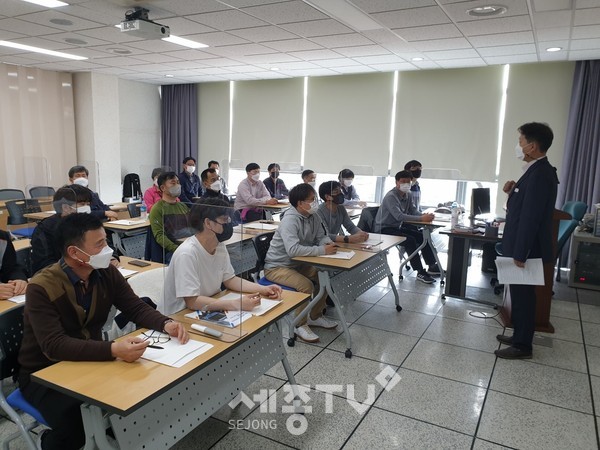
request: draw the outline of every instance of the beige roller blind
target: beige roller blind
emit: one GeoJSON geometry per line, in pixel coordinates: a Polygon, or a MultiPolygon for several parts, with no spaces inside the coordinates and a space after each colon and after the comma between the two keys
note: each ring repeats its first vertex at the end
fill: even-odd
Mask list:
{"type": "Polygon", "coordinates": [[[304,165],[320,172],[335,173],[347,166],[373,166],[373,175],[386,175],[389,155],[391,114],[393,97],[393,83],[394,73],[389,73],[334,76],[309,78],[308,86],[305,160],[304,165]]]}
{"type": "Polygon", "coordinates": [[[215,83],[204,83],[198,85],[198,115],[199,163],[203,171],[209,160],[218,160],[222,166],[227,159],[229,154],[229,117],[230,113],[229,94],[229,82],[219,82],[215,83]]]}

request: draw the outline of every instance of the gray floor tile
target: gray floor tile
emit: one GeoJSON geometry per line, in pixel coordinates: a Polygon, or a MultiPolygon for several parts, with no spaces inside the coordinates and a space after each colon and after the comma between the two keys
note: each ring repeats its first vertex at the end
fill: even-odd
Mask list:
{"type": "Polygon", "coordinates": [[[498,346],[495,336],[502,333],[498,328],[446,318],[436,317],[434,321],[428,329],[423,337],[427,339],[473,349],[492,353],[498,346]]]}
{"type": "Polygon", "coordinates": [[[580,304],[586,304],[600,306],[599,290],[577,289],[577,297],[580,304]]]}
{"type": "Polygon", "coordinates": [[[591,375],[590,380],[591,378],[591,383],[596,414],[596,416],[600,415],[600,377],[591,375]]]}
{"type": "Polygon", "coordinates": [[[475,431],[485,393],[485,389],[401,368],[398,373],[402,378],[391,390],[383,392],[375,404],[376,407],[404,415],[457,431],[472,435],[475,431]]]}
{"type": "Polygon", "coordinates": [[[378,301],[390,290],[389,283],[386,283],[389,285],[386,287],[375,286],[366,292],[357,297],[356,300],[359,301],[374,304],[378,301]]]}
{"type": "MultiPolygon", "coordinates": [[[[532,362],[538,363],[560,368],[577,371],[578,372],[587,373],[587,369],[583,344],[557,339],[552,339],[552,347],[547,347],[540,345],[535,345],[534,341],[532,362]]],[[[511,334],[513,330],[508,330],[507,334],[511,334]]]]}
{"type": "Polygon", "coordinates": [[[589,367],[589,371],[591,375],[600,376],[600,347],[591,346],[586,344],[586,349],[589,367]]]}
{"type": "Polygon", "coordinates": [[[229,425],[228,424],[212,418],[209,418],[193,430],[181,440],[174,445],[170,450],[196,450],[202,448],[209,448],[213,445],[227,433],[229,429],[229,425]]]}
{"type": "Polygon", "coordinates": [[[577,290],[568,286],[568,274],[564,273],[561,276],[561,282],[554,282],[553,290],[554,294],[553,298],[559,300],[564,301],[577,302],[578,299],[577,290]]]}
{"type": "Polygon", "coordinates": [[[498,328],[504,328],[498,322],[499,318],[498,311],[489,306],[476,304],[475,303],[452,298],[448,298],[443,306],[439,311],[437,316],[455,319],[498,328]],[[483,312],[491,317],[485,318],[481,317],[483,312]],[[493,318],[490,316],[497,316],[493,318]]]}
{"type": "Polygon", "coordinates": [[[550,313],[551,317],[560,317],[569,319],[574,320],[579,320],[579,305],[575,302],[564,301],[552,299],[551,304],[551,309],[550,313]]]}
{"type": "Polygon", "coordinates": [[[278,395],[275,411],[261,412],[257,408],[247,419],[275,421],[276,427],[264,428],[253,430],[258,434],[293,447],[301,449],[328,450],[341,448],[358,424],[362,416],[346,399],[312,390],[307,394],[310,400],[304,404],[311,407],[311,411],[306,413],[302,416],[294,417],[289,413],[283,412],[283,407],[290,405],[283,395],[278,395]],[[301,422],[295,419],[306,420],[307,429],[303,431],[301,422]],[[292,424],[291,433],[288,428],[288,424],[292,424]]]}
{"type": "Polygon", "coordinates": [[[475,442],[472,450],[497,450],[510,449],[510,447],[507,447],[500,445],[487,441],[480,439],[475,439],[475,442]]]}
{"type": "MultiPolygon", "coordinates": [[[[579,307],[581,311],[581,320],[584,322],[590,322],[600,324],[600,306],[581,303],[579,307]]],[[[600,297],[600,293],[596,294],[600,297]]]]}
{"type": "MultiPolygon", "coordinates": [[[[14,423],[6,418],[0,418],[0,442],[4,442],[6,438],[14,433],[18,432],[18,428],[14,423]]],[[[24,438],[19,435],[14,440],[10,441],[10,450],[29,450],[29,449],[24,438]]],[[[42,428],[38,427],[31,431],[32,438],[35,444],[37,437],[37,432],[42,428]]],[[[25,425],[31,423],[31,419],[27,416],[24,421],[25,425]]]]}
{"type": "Polygon", "coordinates": [[[596,448],[596,437],[593,416],[497,392],[490,391],[486,400],[477,437],[518,449],[537,449],[554,450],[575,449],[589,449],[596,448]]]}
{"type": "Polygon", "coordinates": [[[496,358],[493,354],[428,340],[421,339],[402,366],[402,367],[482,387],[487,388],[496,358]]]}
{"type": "MultiPolygon", "coordinates": [[[[338,327],[334,329],[326,329],[318,327],[311,327],[312,331],[319,336],[320,339],[319,342],[313,343],[302,342],[302,343],[313,346],[322,348],[326,347],[335,339],[342,333],[342,329],[338,323],[338,327]]],[[[295,341],[299,342],[301,341],[298,337],[295,341]]]]}
{"type": "MultiPolygon", "coordinates": [[[[441,299],[439,295],[430,295],[419,293],[402,291],[398,291],[400,306],[405,310],[426,314],[435,315],[440,309],[442,305],[441,299]]],[[[377,304],[377,306],[383,306],[393,308],[395,308],[395,299],[393,291],[389,291],[377,304]]]]}
{"type": "Polygon", "coordinates": [[[257,427],[265,425],[257,421],[249,421],[245,420],[230,426],[238,426],[238,429],[233,429],[211,448],[211,450],[246,450],[250,449],[273,450],[284,450],[293,448],[266,438],[246,430],[247,429],[253,430],[257,427]]]}
{"type": "Polygon", "coordinates": [[[360,318],[356,323],[362,325],[389,331],[420,337],[435,317],[423,314],[410,311],[404,311],[398,312],[390,308],[375,305],[360,318]]]}
{"type": "MultiPolygon", "coordinates": [[[[351,301],[342,305],[342,310],[345,319],[347,323],[351,323],[355,321],[367,311],[371,308],[373,304],[365,302],[359,301],[351,301]]],[[[337,307],[328,307],[327,309],[326,316],[335,320],[339,321],[337,313],[337,307]]]]}
{"type": "MultiPolygon", "coordinates": [[[[320,352],[322,351],[322,348],[304,343],[297,340],[293,348],[287,345],[287,339],[284,339],[284,346],[287,353],[287,357],[291,367],[295,374],[306,364],[320,352]]],[[[281,363],[278,363],[267,372],[267,375],[273,376],[287,381],[287,376],[281,363]]]]}
{"type": "Polygon", "coordinates": [[[588,322],[582,322],[581,324],[585,338],[586,345],[600,346],[600,324],[588,322]]]}
{"type": "Polygon", "coordinates": [[[444,288],[439,284],[439,278],[436,278],[435,282],[431,284],[426,284],[422,282],[417,280],[415,271],[413,271],[409,274],[405,271],[403,275],[403,280],[398,280],[395,274],[394,279],[395,279],[397,288],[400,290],[408,292],[416,292],[428,295],[437,295],[441,297],[444,288]]]}
{"type": "Polygon", "coordinates": [[[381,410],[374,407],[359,426],[345,446],[343,450],[361,450],[369,448],[376,449],[387,449],[391,448],[406,449],[415,449],[419,448],[426,449],[468,449],[473,439],[469,436],[396,414],[381,410]]]}
{"type": "Polygon", "coordinates": [[[575,342],[582,343],[582,330],[580,320],[574,320],[558,317],[551,317],[550,320],[555,329],[555,333],[535,333],[537,334],[550,337],[554,339],[560,339],[575,342]]]}
{"type": "MultiPolygon", "coordinates": [[[[343,392],[336,395],[344,396],[347,390],[346,385],[354,385],[355,398],[359,401],[367,398],[370,384],[375,387],[375,392],[378,393],[384,388],[375,379],[388,364],[377,362],[354,356],[351,358],[345,358],[343,353],[336,352],[332,350],[325,349],[297,374],[296,379],[298,384],[307,385],[316,390],[324,390],[317,385],[343,385],[343,392]]],[[[388,366],[395,370],[397,366],[388,366]]]]}
{"type": "MultiPolygon", "coordinates": [[[[389,364],[399,366],[415,345],[418,339],[412,336],[380,330],[373,328],[354,324],[350,327],[350,331],[352,338],[352,351],[354,355],[383,362],[389,364]]],[[[344,336],[340,335],[337,339],[330,344],[328,348],[331,349],[344,352],[346,349],[346,341],[344,336]]]]}
{"type": "Polygon", "coordinates": [[[592,414],[592,409],[588,376],[585,374],[523,361],[509,360],[503,360],[499,359],[492,378],[490,389],[565,408],[592,414]]]}

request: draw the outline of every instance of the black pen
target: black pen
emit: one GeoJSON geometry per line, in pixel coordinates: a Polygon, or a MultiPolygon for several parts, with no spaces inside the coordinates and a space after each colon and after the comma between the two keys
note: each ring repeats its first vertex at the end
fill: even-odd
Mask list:
{"type": "Polygon", "coordinates": [[[146,347],[154,349],[164,349],[164,348],[159,346],[153,345],[149,345],[146,347]]]}

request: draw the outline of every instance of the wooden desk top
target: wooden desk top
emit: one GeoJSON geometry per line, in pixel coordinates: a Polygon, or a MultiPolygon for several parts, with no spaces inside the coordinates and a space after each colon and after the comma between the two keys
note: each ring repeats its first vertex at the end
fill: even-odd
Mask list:
{"type": "Polygon", "coordinates": [[[28,213],[22,215],[26,218],[34,220],[39,221],[43,220],[55,214],[55,210],[48,210],[50,211],[45,211],[33,213],[28,213]]]}
{"type": "Polygon", "coordinates": [[[20,239],[12,241],[14,247],[16,252],[24,250],[31,248],[31,240],[28,238],[23,238],[25,239],[20,239]]]}
{"type": "Polygon", "coordinates": [[[435,228],[450,228],[450,223],[451,222],[435,220],[435,219],[431,222],[406,220],[402,222],[404,223],[422,226],[429,226],[435,228]]]}
{"type": "MultiPolygon", "coordinates": [[[[35,199],[37,199],[39,204],[42,205],[46,205],[51,204],[53,200],[53,196],[48,196],[44,197],[39,197],[35,199]]],[[[9,201],[20,200],[24,200],[22,199],[13,199],[11,200],[0,200],[0,208],[6,208],[6,202],[9,201]]]]}
{"type": "Polygon", "coordinates": [[[288,202],[282,202],[275,204],[271,205],[265,204],[259,206],[259,208],[266,209],[275,210],[280,211],[285,210],[291,207],[291,204],[288,202]]]}
{"type": "Polygon", "coordinates": [[[462,238],[466,238],[483,241],[496,242],[500,241],[502,238],[502,236],[486,236],[482,233],[464,232],[458,232],[451,229],[447,229],[449,230],[444,230],[440,231],[440,233],[448,236],[462,238]]]}
{"type": "Polygon", "coordinates": [[[149,266],[141,267],[134,265],[130,264],[130,262],[135,260],[139,260],[139,259],[126,256],[120,256],[120,266],[126,269],[135,270],[139,272],[143,272],[154,269],[158,268],[162,268],[166,267],[164,264],[150,261],[143,261],[150,264],[149,266]]]}
{"type": "Polygon", "coordinates": [[[117,202],[109,205],[109,209],[113,211],[126,211],[128,210],[128,206],[126,206],[130,203],[121,202],[117,202]]]}
{"type": "MultiPolygon", "coordinates": [[[[97,405],[109,412],[121,415],[127,415],[183,380],[191,376],[205,366],[219,358],[223,353],[231,351],[250,337],[276,321],[308,299],[306,294],[284,290],[282,304],[274,308],[263,316],[254,316],[240,326],[249,333],[234,343],[227,343],[214,339],[190,333],[191,339],[207,342],[213,345],[211,349],[180,368],[176,368],[142,359],[130,364],[123,361],[81,362],[63,361],[34,373],[32,377],[37,382],[93,405],[97,405]]],[[[173,315],[179,320],[189,309],[173,315]]],[[[180,319],[187,324],[192,323],[191,319],[180,319]]],[[[141,329],[134,333],[139,334],[141,329]]]]}
{"type": "MultiPolygon", "coordinates": [[[[144,223],[141,223],[130,225],[115,224],[114,221],[108,221],[103,223],[104,228],[111,230],[124,232],[128,231],[137,230],[145,228],[150,227],[150,223],[147,218],[144,223]]],[[[139,219],[123,219],[126,220],[130,220],[134,221],[139,219]]]]}
{"type": "Polygon", "coordinates": [[[17,307],[24,307],[25,303],[17,303],[4,299],[0,299],[0,314],[17,307]]]}

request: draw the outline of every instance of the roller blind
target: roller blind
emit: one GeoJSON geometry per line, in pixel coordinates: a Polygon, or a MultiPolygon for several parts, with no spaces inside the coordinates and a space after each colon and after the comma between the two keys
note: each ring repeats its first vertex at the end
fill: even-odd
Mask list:
{"type": "Polygon", "coordinates": [[[280,80],[241,81],[234,84],[233,107],[232,160],[238,160],[246,163],[255,162],[265,169],[270,162],[300,163],[302,135],[303,95],[303,78],[280,80]]]}
{"type": "Polygon", "coordinates": [[[373,175],[383,175],[387,174],[394,73],[388,73],[335,76],[310,78],[308,84],[305,160],[304,166],[321,172],[336,173],[346,166],[373,166],[373,175]]]}
{"type": "Polygon", "coordinates": [[[392,175],[402,169],[407,161],[417,159],[427,168],[459,169],[463,180],[494,181],[495,175],[500,110],[502,94],[502,66],[409,72],[399,73],[395,135],[392,165],[392,175]]]}
{"type": "Polygon", "coordinates": [[[200,168],[204,169],[209,160],[217,160],[223,165],[228,157],[229,153],[229,82],[219,82],[215,83],[208,83],[198,84],[198,131],[199,151],[198,151],[200,168]]]}

